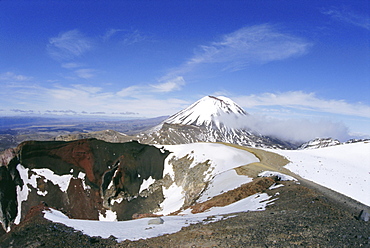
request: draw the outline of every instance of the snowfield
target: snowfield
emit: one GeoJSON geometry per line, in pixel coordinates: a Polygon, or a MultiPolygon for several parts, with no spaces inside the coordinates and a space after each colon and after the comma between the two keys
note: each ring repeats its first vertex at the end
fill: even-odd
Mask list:
{"type": "Polygon", "coordinates": [[[369,192],[370,186],[370,143],[365,141],[356,143],[339,145],[329,147],[305,150],[269,150],[284,156],[291,162],[284,167],[288,169],[304,178],[331,189],[354,199],[366,205],[370,206],[370,196],[369,192]]]}
{"type": "MultiPolygon", "coordinates": [[[[210,166],[209,170],[207,170],[204,176],[206,180],[211,182],[198,201],[201,202],[227,191],[237,188],[241,185],[252,181],[252,178],[237,174],[233,168],[255,162],[259,162],[259,160],[256,156],[249,152],[220,144],[208,143],[193,143],[195,144],[171,145],[167,145],[163,148],[172,152],[166,159],[163,175],[169,174],[174,180],[174,172],[173,167],[170,163],[171,159],[176,158],[178,159],[187,156],[193,160],[189,168],[190,170],[199,163],[203,163],[209,160],[210,166]]],[[[167,189],[163,186],[163,191],[165,199],[161,205],[162,210],[156,213],[166,215],[176,211],[180,209],[184,203],[185,193],[181,185],[174,183],[167,189]]]]}
{"type": "Polygon", "coordinates": [[[125,240],[136,240],[149,238],[178,232],[184,227],[201,222],[208,223],[220,220],[224,218],[224,215],[245,211],[260,211],[264,210],[266,206],[272,202],[267,194],[263,193],[264,194],[256,194],[229,205],[224,207],[215,207],[204,213],[179,215],[175,216],[163,216],[164,223],[157,225],[150,225],[148,222],[154,218],[146,218],[134,220],[113,222],[86,220],[70,219],[59,211],[51,209],[50,211],[44,210],[44,216],[45,218],[54,222],[57,222],[81,231],[85,234],[91,236],[99,236],[103,238],[108,238],[112,235],[117,238],[118,243],[125,240]],[[209,221],[209,216],[215,216],[209,221]]]}

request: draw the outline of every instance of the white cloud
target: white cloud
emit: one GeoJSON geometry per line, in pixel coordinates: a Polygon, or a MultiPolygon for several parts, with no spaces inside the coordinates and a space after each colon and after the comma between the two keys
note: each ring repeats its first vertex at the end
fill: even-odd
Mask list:
{"type": "Polygon", "coordinates": [[[24,76],[25,75],[16,74],[13,72],[6,72],[1,74],[0,75],[0,81],[14,81],[19,82],[24,81],[28,81],[32,79],[32,77],[24,76]]]}
{"type": "Polygon", "coordinates": [[[56,37],[50,38],[47,46],[47,50],[49,53],[49,55],[58,60],[69,60],[80,56],[84,53],[90,50],[93,46],[92,41],[86,37],[76,29],[65,32],[61,33],[56,37]]]}
{"type": "Polygon", "coordinates": [[[244,69],[248,66],[254,64],[261,64],[279,60],[282,60],[302,55],[307,53],[312,44],[304,39],[279,30],[276,26],[267,24],[244,27],[221,37],[218,41],[214,41],[207,45],[200,45],[191,58],[187,60],[181,65],[169,71],[163,78],[175,78],[188,75],[194,72],[203,66],[216,67],[218,71],[223,70],[236,71],[244,69]]]}
{"type": "Polygon", "coordinates": [[[147,40],[148,38],[148,37],[137,30],[134,30],[134,31],[127,33],[123,38],[123,43],[126,45],[130,45],[147,40]]]}
{"type": "MultiPolygon", "coordinates": [[[[363,104],[353,104],[338,100],[319,99],[313,93],[293,92],[286,92],[277,94],[267,93],[259,95],[241,96],[232,98],[235,102],[249,110],[253,109],[261,114],[253,114],[237,121],[232,119],[224,119],[230,125],[249,128],[265,135],[269,135],[297,142],[301,142],[318,137],[332,137],[344,140],[349,137],[349,130],[343,123],[353,116],[364,119],[364,126],[370,122],[370,107],[363,104]],[[337,119],[328,117],[336,114],[340,114],[341,118],[337,119]],[[301,118],[308,113],[314,118],[301,118]],[[331,115],[321,113],[325,111],[331,115]]],[[[100,87],[78,84],[68,86],[52,85],[47,87],[27,82],[19,82],[10,84],[4,84],[0,93],[0,104],[5,112],[15,108],[25,112],[41,113],[66,114],[74,112],[74,114],[103,112],[109,114],[131,112],[136,113],[141,117],[153,117],[173,114],[187,106],[192,102],[169,97],[157,96],[150,86],[131,86],[116,92],[105,91],[100,87]]]]}
{"type": "Polygon", "coordinates": [[[96,70],[90,69],[79,69],[74,71],[76,75],[80,78],[87,79],[93,78],[95,75],[96,70]]]}
{"type": "Polygon", "coordinates": [[[183,77],[182,76],[178,76],[171,79],[167,80],[162,83],[157,84],[155,85],[151,85],[154,91],[159,92],[169,92],[177,90],[180,90],[182,86],[184,86],[186,83],[183,77]]]}
{"type": "Polygon", "coordinates": [[[140,95],[145,91],[145,87],[139,86],[130,86],[128,87],[123,89],[116,93],[117,96],[120,97],[134,97],[138,95],[140,95]]]}
{"type": "Polygon", "coordinates": [[[102,38],[103,38],[103,41],[107,41],[113,39],[114,36],[116,40],[121,41],[122,41],[123,45],[130,45],[150,39],[149,37],[138,30],[137,30],[115,29],[113,28],[107,31],[102,38]]]}
{"type": "Polygon", "coordinates": [[[226,67],[223,69],[238,70],[242,69],[250,64],[257,63],[265,63],[273,61],[286,59],[294,56],[298,56],[306,53],[311,45],[310,43],[303,39],[280,31],[274,26],[266,24],[247,27],[245,27],[223,36],[220,41],[213,42],[209,45],[200,46],[199,51],[186,63],[189,65],[194,65],[208,63],[222,63],[226,67]]]}
{"type": "Polygon", "coordinates": [[[370,30],[370,16],[363,15],[344,8],[340,9],[336,8],[331,8],[331,9],[323,11],[322,12],[323,14],[328,15],[334,19],[338,21],[344,22],[360,27],[370,30]]]}
{"type": "Polygon", "coordinates": [[[291,92],[276,93],[266,93],[258,95],[240,96],[234,98],[237,103],[244,107],[249,108],[257,107],[262,106],[277,106],[291,108],[299,110],[303,110],[336,114],[338,114],[361,117],[370,118],[370,106],[360,103],[349,103],[343,100],[339,100],[329,99],[331,100],[317,98],[314,93],[305,93],[301,91],[289,91],[291,92]]]}
{"type": "Polygon", "coordinates": [[[245,128],[261,134],[274,137],[292,142],[301,143],[320,137],[332,137],[344,141],[350,139],[349,130],[343,123],[336,123],[332,121],[322,119],[314,121],[306,119],[281,119],[254,114],[243,117],[245,118],[233,119],[226,115],[221,117],[224,123],[235,128],[245,128]]]}
{"type": "Polygon", "coordinates": [[[141,117],[154,117],[173,114],[186,106],[189,102],[179,99],[168,97],[162,97],[158,98],[153,94],[148,91],[149,87],[133,86],[129,87],[117,92],[108,92],[103,90],[103,88],[79,84],[67,86],[56,85],[45,87],[40,86],[34,87],[23,85],[18,87],[6,88],[4,92],[0,92],[0,105],[6,107],[10,105],[12,109],[16,108],[22,110],[34,110],[43,113],[48,113],[52,110],[54,114],[60,114],[77,113],[97,113],[97,112],[110,114],[113,113],[136,113],[141,117]],[[12,91],[13,98],[8,99],[1,96],[8,94],[12,91]]]}
{"type": "Polygon", "coordinates": [[[109,39],[117,33],[125,31],[122,29],[116,29],[112,28],[110,29],[104,34],[103,39],[105,41],[109,40],[109,39]]]}
{"type": "Polygon", "coordinates": [[[64,68],[69,69],[73,69],[78,68],[83,66],[83,64],[72,62],[68,63],[63,63],[61,66],[64,68]]]}

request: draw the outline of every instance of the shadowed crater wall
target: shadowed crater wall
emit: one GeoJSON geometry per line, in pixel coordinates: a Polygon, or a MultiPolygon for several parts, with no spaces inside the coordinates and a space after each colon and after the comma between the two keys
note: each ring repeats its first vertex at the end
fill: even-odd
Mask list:
{"type": "Polygon", "coordinates": [[[61,210],[71,218],[86,219],[98,219],[107,216],[107,210],[112,211],[117,220],[124,220],[131,219],[134,213],[152,213],[163,200],[162,183],[165,158],[169,155],[168,151],[134,141],[125,143],[110,143],[95,139],[85,139],[70,142],[58,141],[28,141],[21,144],[16,148],[14,156],[9,163],[0,167],[0,220],[5,230],[14,223],[18,224],[32,207],[44,201],[48,206],[61,210]],[[151,181],[150,187],[142,188],[143,183],[151,181]]]}

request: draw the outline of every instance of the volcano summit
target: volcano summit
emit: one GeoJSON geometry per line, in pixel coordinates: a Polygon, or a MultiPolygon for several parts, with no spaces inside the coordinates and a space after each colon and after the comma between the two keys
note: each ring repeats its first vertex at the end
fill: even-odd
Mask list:
{"type": "Polygon", "coordinates": [[[230,99],[222,96],[218,97],[210,96],[206,96],[186,108],[171,116],[156,127],[150,129],[147,133],[140,136],[139,141],[147,143],[170,144],[181,144],[197,142],[223,142],[254,147],[287,149],[295,147],[294,145],[270,136],[265,136],[252,130],[245,128],[235,128],[229,123],[239,123],[245,121],[248,114],[237,104],[230,99]]]}

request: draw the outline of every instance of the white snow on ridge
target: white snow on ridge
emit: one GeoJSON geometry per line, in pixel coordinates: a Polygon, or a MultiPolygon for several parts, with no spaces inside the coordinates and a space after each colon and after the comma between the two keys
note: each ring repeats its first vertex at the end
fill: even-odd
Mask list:
{"type": "Polygon", "coordinates": [[[370,206],[370,195],[368,191],[370,187],[370,142],[359,142],[357,143],[347,144],[309,150],[275,150],[273,151],[286,157],[292,162],[285,166],[288,169],[304,178],[324,186],[352,198],[369,206],[370,206]]]}
{"type": "Polygon", "coordinates": [[[108,238],[112,235],[117,238],[118,243],[125,240],[136,240],[150,238],[173,233],[180,231],[182,227],[201,222],[206,223],[213,222],[205,219],[211,216],[216,216],[213,221],[217,221],[223,218],[223,215],[239,212],[256,211],[261,211],[273,201],[265,192],[261,194],[256,194],[224,207],[215,207],[204,213],[192,214],[187,214],[180,216],[163,216],[164,223],[159,225],[148,225],[148,221],[152,218],[146,218],[134,220],[113,222],[86,220],[70,219],[59,211],[51,209],[50,211],[46,210],[44,212],[44,217],[50,221],[61,223],[80,231],[89,236],[99,236],[103,238],[108,238]]]}
{"type": "Polygon", "coordinates": [[[237,188],[243,184],[244,184],[248,183],[252,181],[252,178],[242,175],[238,175],[234,169],[233,169],[226,171],[215,176],[209,184],[206,190],[202,193],[201,197],[197,200],[197,203],[200,203],[212,198],[215,196],[234,189],[237,188]]]}
{"type": "Polygon", "coordinates": [[[247,151],[232,147],[221,144],[213,143],[191,143],[193,144],[171,145],[166,145],[163,147],[173,153],[168,156],[165,162],[165,171],[168,167],[168,161],[174,156],[179,158],[189,155],[194,158],[194,161],[190,167],[190,168],[194,166],[198,163],[204,162],[209,159],[211,163],[215,170],[214,173],[217,174],[239,166],[244,165],[255,162],[259,162],[259,159],[253,154],[247,151]]]}
{"type": "Polygon", "coordinates": [[[245,116],[246,114],[244,110],[230,99],[222,96],[218,97],[206,96],[191,105],[190,106],[165,120],[166,123],[177,124],[195,125],[198,126],[205,125],[209,125],[213,120],[219,128],[219,121],[217,117],[224,114],[232,114],[236,116],[245,116]]]}
{"type": "MultiPolygon", "coordinates": [[[[166,159],[165,162],[163,176],[169,174],[174,180],[174,171],[171,163],[169,162],[174,158],[179,159],[186,156],[193,159],[190,169],[198,164],[209,160],[210,168],[205,175],[205,180],[210,180],[213,178],[218,181],[211,183],[200,199],[200,201],[206,201],[208,198],[238,187],[242,184],[250,182],[251,178],[244,176],[240,176],[230,170],[240,166],[255,162],[259,162],[259,159],[253,154],[247,151],[228,146],[222,144],[208,143],[192,143],[194,144],[172,145],[167,145],[163,147],[172,152],[166,159]]],[[[163,192],[165,199],[161,204],[162,210],[156,213],[165,215],[176,211],[180,209],[184,203],[185,193],[181,185],[177,185],[174,183],[168,189],[163,186],[163,192]]]]}

